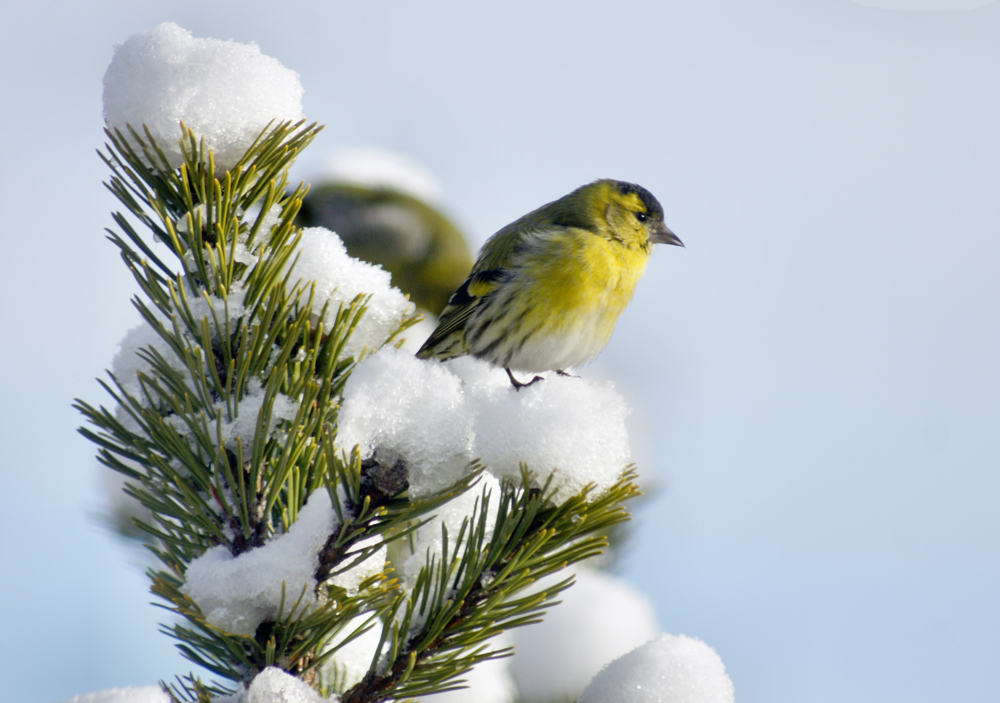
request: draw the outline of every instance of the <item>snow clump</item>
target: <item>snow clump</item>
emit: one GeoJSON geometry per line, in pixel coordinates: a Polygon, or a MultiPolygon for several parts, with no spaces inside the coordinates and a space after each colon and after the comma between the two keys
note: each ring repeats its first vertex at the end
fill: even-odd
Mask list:
{"type": "Polygon", "coordinates": [[[242,44],[234,41],[194,38],[190,32],[169,22],[129,38],[115,47],[114,56],[104,76],[104,118],[108,127],[128,135],[128,124],[144,138],[143,125],[147,127],[174,169],[184,162],[179,142],[182,135],[179,126],[181,121],[199,137],[204,136],[206,148],[213,149],[217,171],[227,171],[233,167],[271,121],[297,121],[302,119],[302,87],[297,74],[273,58],[262,54],[256,43],[242,44]]]}
{"type": "Polygon", "coordinates": [[[375,457],[381,464],[392,465],[401,458],[409,469],[410,497],[421,498],[447,488],[466,474],[473,459],[481,458],[491,476],[519,481],[522,461],[534,472],[538,485],[552,477],[553,500],[560,504],[593,483],[595,497],[616,483],[629,462],[630,452],[625,421],[629,408],[611,384],[552,375],[529,387],[515,390],[502,370],[468,356],[444,363],[419,360],[400,350],[384,348],[360,364],[347,382],[339,423],[338,444],[346,453],[358,444],[363,458],[375,457]]]}
{"type": "MultiPolygon", "coordinates": [[[[560,594],[561,604],[550,611],[541,623],[514,631],[515,656],[511,660],[510,666],[523,701],[531,703],[559,700],[576,700],[582,691],[603,666],[659,635],[660,631],[652,601],[625,582],[609,574],[581,567],[576,574],[576,583],[560,594]]],[[[563,571],[546,580],[551,585],[567,576],[563,571]]]]}
{"type": "Polygon", "coordinates": [[[696,638],[665,634],[606,665],[581,694],[578,703],[619,703],[624,700],[633,703],[733,703],[735,698],[734,687],[720,658],[713,648],[696,638]]]}
{"type": "Polygon", "coordinates": [[[255,676],[247,687],[244,683],[235,694],[213,698],[213,703],[332,703],[336,698],[325,699],[308,684],[274,666],[266,668],[255,676]]]}
{"type": "Polygon", "coordinates": [[[359,358],[366,349],[373,351],[382,346],[398,328],[404,317],[416,309],[403,293],[391,286],[391,275],[380,267],[349,257],[343,243],[336,234],[322,227],[304,229],[298,247],[292,258],[298,257],[289,280],[291,287],[300,282],[304,287],[303,301],[308,298],[310,285],[315,284],[315,293],[312,304],[312,312],[319,317],[326,305],[326,314],[323,320],[325,330],[332,330],[340,305],[347,306],[359,294],[371,295],[366,311],[351,336],[344,350],[344,355],[359,358]]]}
{"type": "Polygon", "coordinates": [[[259,673],[252,681],[247,691],[246,703],[323,703],[327,700],[322,698],[310,685],[276,667],[268,667],[259,673]]]}
{"type": "Polygon", "coordinates": [[[342,571],[335,570],[333,575],[327,579],[326,583],[343,588],[352,597],[358,593],[363,582],[384,570],[387,557],[387,546],[383,544],[380,548],[374,550],[369,556],[359,563],[353,564],[359,553],[365,550],[382,544],[382,538],[378,534],[368,538],[356,541],[339,564],[350,567],[342,571]]]}
{"type": "Polygon", "coordinates": [[[343,405],[339,416],[338,443],[347,452],[359,444],[362,458],[374,456],[382,465],[393,466],[399,458],[405,460],[409,475],[409,496],[417,500],[448,488],[464,475],[471,460],[472,419],[465,404],[461,381],[440,364],[429,364],[404,351],[386,347],[363,362],[352,372],[345,387],[343,405]]]}
{"type": "Polygon", "coordinates": [[[119,343],[119,350],[112,361],[111,368],[112,375],[124,391],[134,398],[146,400],[139,378],[140,373],[148,377],[152,376],[152,365],[145,356],[149,350],[155,350],[170,368],[187,375],[187,367],[163,338],[148,322],[145,321],[127,331],[124,337],[119,343]]]}
{"type": "MultiPolygon", "coordinates": [[[[145,399],[141,384],[138,377],[140,373],[148,377],[154,377],[154,367],[148,358],[151,352],[160,357],[168,367],[178,372],[191,383],[190,372],[182,359],[175,353],[174,349],[148,321],[144,321],[129,330],[119,344],[119,350],[113,359],[111,371],[121,388],[134,398],[145,399]]],[[[240,318],[245,314],[244,302],[245,292],[240,288],[230,293],[225,299],[188,292],[185,301],[191,317],[198,324],[207,321],[214,336],[228,337],[240,318]]],[[[150,305],[149,309],[168,334],[173,334],[175,327],[185,333],[192,347],[201,347],[201,341],[188,331],[185,321],[187,314],[175,309],[169,316],[155,306],[150,305]]]]}
{"type": "MultiPolygon", "coordinates": [[[[158,402],[158,397],[148,398],[140,380],[140,375],[154,379],[158,376],[148,358],[152,351],[160,356],[169,367],[182,375],[191,385],[195,385],[189,370],[171,347],[149,323],[145,321],[127,332],[119,344],[120,348],[112,362],[112,374],[124,392],[147,407],[150,401],[158,402]]],[[[239,445],[245,456],[249,456],[266,398],[266,389],[259,379],[253,378],[248,382],[245,394],[236,406],[236,414],[230,415],[229,404],[221,401],[214,405],[209,422],[209,436],[216,441],[221,438],[221,446],[234,451],[239,445]]],[[[276,393],[270,406],[267,426],[263,428],[265,434],[272,435],[279,421],[295,419],[299,404],[287,395],[276,393]]],[[[138,434],[145,433],[127,409],[119,405],[115,415],[125,427],[138,434]]],[[[196,319],[218,320],[223,329],[225,316],[213,318],[207,307],[209,301],[197,300],[191,307],[196,319]]],[[[191,436],[192,429],[188,422],[168,417],[167,420],[181,436],[191,436]]],[[[171,329],[171,322],[166,321],[167,328],[171,329]]]]}
{"type": "Polygon", "coordinates": [[[470,380],[467,384],[468,405],[474,410],[475,456],[482,460],[493,475],[519,482],[522,462],[538,475],[539,484],[552,476],[555,502],[561,503],[580,492],[589,484],[595,484],[594,496],[601,494],[618,480],[629,462],[631,452],[625,423],[630,409],[611,384],[552,374],[526,388],[515,390],[504,372],[497,369],[483,375],[485,362],[465,357],[449,363],[455,373],[470,380]]]}
{"type": "Polygon", "coordinates": [[[327,489],[318,489],[299,512],[298,519],[286,532],[264,545],[234,557],[224,545],[213,547],[190,563],[186,573],[186,583],[182,591],[196,602],[210,624],[230,633],[252,636],[261,622],[277,619],[284,589],[286,613],[297,599],[302,598],[300,605],[309,608],[317,603],[317,584],[315,575],[319,565],[319,553],[338,523],[327,489]]]}

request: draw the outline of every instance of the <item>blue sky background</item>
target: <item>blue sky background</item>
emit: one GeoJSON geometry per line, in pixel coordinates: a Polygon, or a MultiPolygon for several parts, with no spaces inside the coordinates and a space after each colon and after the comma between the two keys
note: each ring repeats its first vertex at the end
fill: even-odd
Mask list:
{"type": "Polygon", "coordinates": [[[307,117],[328,125],[295,174],[308,179],[337,146],[378,145],[410,154],[439,176],[452,211],[477,242],[519,215],[596,177],[638,181],[656,194],[687,249],[659,248],[605,355],[588,373],[613,378],[634,406],[640,468],[659,477],[661,492],[643,506],[624,575],[653,598],[666,631],[699,636],[719,651],[742,703],[982,701],[994,698],[1000,682],[1000,126],[1000,4],[964,12],[899,12],[862,7],[847,0],[704,0],[692,2],[370,2],[366,3],[136,2],[65,3],[41,0],[9,9],[0,28],[0,92],[5,98],[0,203],[4,215],[0,318],[0,448],[6,534],[0,542],[0,594],[6,630],[0,640],[0,680],[7,700],[43,703],[113,686],[148,684],[190,670],[155,627],[159,620],[136,557],[94,524],[100,501],[93,450],[78,434],[71,398],[102,399],[96,382],[136,317],[128,302],[136,287],[102,234],[116,205],[101,184],[108,174],[93,151],[102,143],[101,80],[115,43],[169,19],[201,36],[251,41],[301,75],[307,117]]]}

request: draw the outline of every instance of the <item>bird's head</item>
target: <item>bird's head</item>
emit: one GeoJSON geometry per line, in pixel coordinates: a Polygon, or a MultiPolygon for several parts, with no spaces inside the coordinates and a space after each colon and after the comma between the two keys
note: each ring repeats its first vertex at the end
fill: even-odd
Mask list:
{"type": "Polygon", "coordinates": [[[682,242],[664,223],[662,206],[648,190],[636,184],[608,179],[603,179],[585,186],[578,191],[588,200],[592,215],[605,225],[602,233],[628,246],[647,248],[652,244],[661,243],[683,246],[682,242]]]}

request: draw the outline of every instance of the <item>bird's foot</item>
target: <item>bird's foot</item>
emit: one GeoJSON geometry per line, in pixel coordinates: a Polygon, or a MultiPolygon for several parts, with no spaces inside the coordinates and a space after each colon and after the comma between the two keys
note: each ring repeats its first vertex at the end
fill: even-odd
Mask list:
{"type": "Polygon", "coordinates": [[[556,372],[559,376],[574,378],[580,378],[580,377],[573,374],[569,373],[564,370],[560,369],[557,369],[556,372]]]}
{"type": "Polygon", "coordinates": [[[518,381],[513,375],[509,368],[505,368],[505,369],[512,384],[516,390],[520,390],[522,388],[527,387],[539,381],[543,381],[543,377],[537,375],[531,380],[525,383],[518,381]]]}

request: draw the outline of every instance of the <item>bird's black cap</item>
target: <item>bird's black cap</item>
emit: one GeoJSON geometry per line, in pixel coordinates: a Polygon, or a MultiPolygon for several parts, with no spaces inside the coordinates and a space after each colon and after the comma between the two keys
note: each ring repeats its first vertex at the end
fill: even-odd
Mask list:
{"type": "Polygon", "coordinates": [[[643,187],[632,183],[620,181],[614,181],[617,188],[622,195],[632,194],[636,194],[641,200],[645,206],[647,215],[658,220],[663,220],[663,209],[659,202],[652,193],[643,187]]]}

